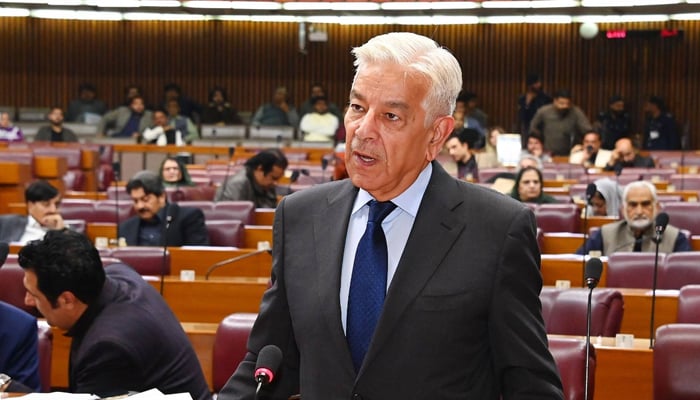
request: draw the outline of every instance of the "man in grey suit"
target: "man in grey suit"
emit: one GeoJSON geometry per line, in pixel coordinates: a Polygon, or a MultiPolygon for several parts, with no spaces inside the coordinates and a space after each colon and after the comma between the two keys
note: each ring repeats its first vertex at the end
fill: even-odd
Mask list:
{"type": "Polygon", "coordinates": [[[153,118],[151,111],[145,109],[144,99],[139,94],[129,98],[129,106],[121,106],[105,114],[98,125],[98,133],[101,135],[106,135],[111,128],[111,137],[138,137],[151,123],[153,118]]]}
{"type": "Polygon", "coordinates": [[[534,213],[511,199],[490,190],[453,179],[434,160],[454,127],[453,108],[462,84],[462,72],[455,58],[429,38],[409,33],[394,33],[378,36],[354,50],[356,71],[345,121],[347,132],[346,163],[350,179],[317,186],[286,197],[277,208],[274,227],[272,286],[263,297],[259,315],[250,336],[247,355],[218,396],[222,400],[255,398],[254,370],[260,349],[274,344],[283,351],[282,365],[265,391],[269,398],[282,399],[299,392],[303,400],[362,399],[563,399],[560,378],[548,348],[539,299],[541,282],[534,213]],[[383,221],[372,216],[378,204],[396,206],[383,221]],[[375,299],[374,278],[382,278],[378,308],[364,300],[375,299]],[[369,338],[361,339],[368,326],[369,338]],[[369,234],[375,241],[366,243],[369,234]],[[376,269],[368,268],[369,259],[376,269]]]}

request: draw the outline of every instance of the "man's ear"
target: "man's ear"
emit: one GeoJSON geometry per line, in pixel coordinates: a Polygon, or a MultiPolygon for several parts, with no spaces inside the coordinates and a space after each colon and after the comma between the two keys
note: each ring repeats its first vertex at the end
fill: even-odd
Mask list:
{"type": "Polygon", "coordinates": [[[68,309],[74,309],[77,303],[81,301],[70,291],[64,291],[58,296],[57,301],[58,306],[62,307],[66,307],[68,309]]]}
{"type": "Polygon", "coordinates": [[[427,160],[431,161],[435,159],[443,147],[445,142],[454,129],[454,118],[451,116],[441,116],[433,124],[433,128],[430,134],[432,135],[429,142],[426,154],[427,160]]]}

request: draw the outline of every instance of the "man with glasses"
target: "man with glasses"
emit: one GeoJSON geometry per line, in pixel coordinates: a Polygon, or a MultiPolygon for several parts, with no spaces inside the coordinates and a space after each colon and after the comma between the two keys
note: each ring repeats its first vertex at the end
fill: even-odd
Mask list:
{"type": "MultiPolygon", "coordinates": [[[[586,244],[585,249],[582,247],[577,250],[577,254],[587,254],[591,251],[600,251],[604,257],[616,252],[655,252],[654,233],[655,218],[659,210],[655,186],[647,181],[635,181],[626,186],[623,193],[623,210],[624,220],[604,225],[597,231],[592,234],[586,244]]],[[[664,253],[687,251],[691,250],[689,238],[676,227],[668,225],[659,244],[659,252],[664,253]]]]}

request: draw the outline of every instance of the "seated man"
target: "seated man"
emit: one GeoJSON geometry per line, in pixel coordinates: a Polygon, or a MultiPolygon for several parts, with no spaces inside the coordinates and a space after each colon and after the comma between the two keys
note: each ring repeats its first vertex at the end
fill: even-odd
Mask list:
{"type": "Polygon", "coordinates": [[[250,125],[255,127],[262,126],[288,126],[297,127],[299,123],[299,117],[295,107],[290,102],[290,97],[285,87],[278,87],[273,94],[272,101],[261,105],[256,111],[252,118],[250,125]]]}
{"type": "Polygon", "coordinates": [[[217,190],[214,201],[231,200],[246,200],[254,202],[256,208],[275,208],[277,204],[277,197],[275,189],[276,182],[283,176],[289,162],[280,150],[270,149],[261,152],[246,161],[245,168],[227,179],[217,190]]]}
{"type": "MultiPolygon", "coordinates": [[[[476,155],[473,151],[475,143],[480,139],[480,133],[476,129],[470,128],[466,128],[460,129],[458,128],[449,136],[445,144],[450,155],[456,164],[457,173],[456,175],[458,179],[473,181],[478,181],[478,163],[476,155]]],[[[448,171],[454,168],[446,168],[448,171]]]]}
{"type": "Polygon", "coordinates": [[[107,136],[107,132],[111,129],[110,137],[138,137],[149,125],[153,119],[151,111],[145,109],[144,99],[138,94],[128,98],[128,106],[124,105],[120,106],[104,115],[98,126],[98,134],[107,136]]]}
{"type": "Polygon", "coordinates": [[[86,236],[73,232],[65,230],[49,232],[42,240],[29,243],[19,252],[19,264],[24,270],[24,283],[27,293],[25,300],[27,305],[36,306],[49,324],[63,330],[72,340],[69,371],[69,388],[71,392],[90,393],[105,397],[156,388],[165,394],[187,392],[196,400],[209,400],[211,396],[198,360],[190,342],[177,319],[158,292],[131,268],[123,264],[112,264],[104,269],[98,252],[86,236]]]}
{"type": "Polygon", "coordinates": [[[55,106],[52,107],[47,115],[47,120],[49,121],[49,125],[40,128],[34,138],[35,142],[47,141],[50,142],[78,142],[78,138],[74,132],[70,129],[64,128],[63,124],[64,120],[63,110],[59,107],[55,106]]]}
{"type": "Polygon", "coordinates": [[[629,138],[622,138],[616,141],[614,149],[611,156],[604,169],[607,171],[619,171],[625,168],[655,168],[655,163],[651,157],[645,157],[640,155],[629,138]]]}
{"type": "MultiPolygon", "coordinates": [[[[647,181],[635,181],[626,186],[623,193],[623,210],[624,220],[604,225],[597,231],[591,235],[584,250],[583,246],[577,250],[577,254],[587,254],[591,251],[600,251],[604,257],[616,252],[654,252],[656,246],[653,240],[655,232],[654,223],[659,208],[655,186],[647,181]]],[[[689,239],[677,228],[669,224],[666,228],[659,246],[659,252],[666,253],[685,251],[691,251],[689,239]]]]}
{"type": "Polygon", "coordinates": [[[145,129],[141,135],[144,142],[151,144],[156,144],[159,146],[173,145],[184,146],[185,144],[183,133],[170,124],[165,110],[157,109],[152,113],[153,117],[153,126],[145,129]]]}
{"type": "Polygon", "coordinates": [[[27,208],[27,216],[23,215],[11,214],[0,216],[0,242],[17,242],[24,244],[32,240],[41,239],[49,229],[64,229],[64,221],[58,211],[61,200],[61,196],[57,189],[47,182],[42,180],[38,180],[29,185],[25,191],[25,200],[27,208]]]}
{"type": "Polygon", "coordinates": [[[573,164],[579,164],[587,168],[593,167],[600,168],[604,168],[611,157],[611,151],[607,150],[601,148],[602,142],[600,133],[593,131],[589,131],[584,135],[582,145],[575,145],[571,150],[569,162],[573,164]]]}
{"type": "Polygon", "coordinates": [[[132,199],[134,209],[138,215],[130,218],[120,224],[118,228],[119,236],[125,238],[128,246],[160,246],[209,245],[208,235],[205,224],[204,214],[200,209],[191,207],[181,207],[174,203],[168,203],[162,178],[150,171],[140,171],[126,184],[126,190],[132,199]]]}

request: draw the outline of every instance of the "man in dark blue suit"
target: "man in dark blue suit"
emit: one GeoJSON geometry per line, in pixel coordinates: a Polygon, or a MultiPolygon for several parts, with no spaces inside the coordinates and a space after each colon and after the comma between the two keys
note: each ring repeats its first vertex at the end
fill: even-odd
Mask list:
{"type": "Polygon", "coordinates": [[[179,322],[158,292],[131,268],[123,264],[113,264],[103,269],[99,254],[87,237],[74,231],[51,231],[41,240],[31,242],[19,252],[19,264],[24,270],[24,284],[27,291],[26,304],[37,307],[49,324],[65,331],[72,340],[70,351],[69,388],[72,392],[91,393],[106,397],[156,388],[165,394],[187,392],[196,400],[210,400],[211,396],[198,360],[190,342],[179,322]]]}
{"type": "Polygon", "coordinates": [[[181,207],[174,203],[168,203],[162,178],[151,171],[140,171],[126,184],[126,191],[132,198],[134,208],[138,215],[130,218],[120,224],[118,228],[119,236],[126,239],[127,245],[134,246],[182,246],[186,245],[195,246],[199,245],[204,246],[210,245],[205,223],[205,218],[203,213],[200,209],[191,207],[181,207]]]}

